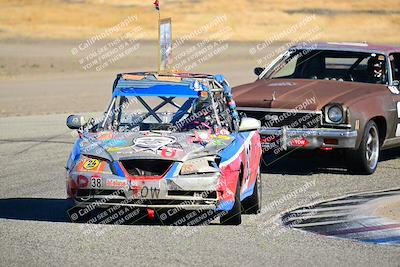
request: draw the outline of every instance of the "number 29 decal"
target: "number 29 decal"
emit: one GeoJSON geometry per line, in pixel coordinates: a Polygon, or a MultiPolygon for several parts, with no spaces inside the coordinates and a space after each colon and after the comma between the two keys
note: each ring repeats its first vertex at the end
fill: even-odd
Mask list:
{"type": "Polygon", "coordinates": [[[90,159],[86,161],[83,166],[84,168],[84,169],[88,170],[92,170],[99,166],[100,162],[99,160],[95,159],[90,159]]]}

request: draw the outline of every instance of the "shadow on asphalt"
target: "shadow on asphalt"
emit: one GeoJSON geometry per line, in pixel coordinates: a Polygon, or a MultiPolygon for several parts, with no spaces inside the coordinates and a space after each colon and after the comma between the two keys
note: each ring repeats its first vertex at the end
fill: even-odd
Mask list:
{"type": "MultiPolygon", "coordinates": [[[[332,174],[348,174],[344,160],[345,159],[343,151],[293,151],[282,155],[274,155],[268,154],[263,156],[263,161],[261,167],[262,173],[271,174],[296,175],[304,175],[304,176],[323,173],[332,174]]],[[[381,156],[379,161],[381,162],[398,159],[400,158],[400,149],[398,148],[382,151],[381,156]]]]}
{"type": "Polygon", "coordinates": [[[341,151],[299,151],[291,151],[284,154],[275,155],[271,154],[264,155],[261,169],[263,173],[272,174],[295,175],[311,176],[311,175],[320,173],[341,174],[348,174],[342,159],[343,155],[341,151]]]}
{"type": "Polygon", "coordinates": [[[0,199],[0,218],[4,219],[27,220],[41,221],[58,222],[70,222],[69,216],[66,212],[70,206],[70,203],[65,199],[55,199],[33,198],[10,198],[8,199],[0,199]]]}
{"type": "Polygon", "coordinates": [[[380,161],[387,161],[391,160],[400,159],[400,148],[391,148],[393,149],[389,149],[382,152],[380,159],[380,161]]]}
{"type": "MultiPolygon", "coordinates": [[[[97,217],[100,213],[105,211],[105,209],[90,215],[91,216],[84,216],[78,221],[72,222],[70,215],[71,214],[78,211],[71,209],[73,206],[72,202],[66,199],[27,198],[10,198],[6,199],[0,199],[0,219],[25,220],[38,221],[53,222],[76,223],[86,223],[93,217],[97,217]]],[[[149,225],[170,226],[180,218],[174,217],[172,218],[176,221],[167,220],[163,222],[156,217],[151,220],[147,218],[147,214],[143,210],[139,213],[135,213],[136,208],[131,208],[127,213],[125,209],[125,214],[119,218],[123,217],[128,218],[120,223],[114,223],[117,225],[149,225]],[[124,217],[129,215],[129,217],[124,217]]],[[[110,213],[99,221],[104,220],[107,216],[111,217],[124,208],[120,208],[110,213]]],[[[204,219],[197,224],[193,224],[192,226],[201,225],[204,219]]],[[[216,224],[212,222],[207,224],[213,225],[216,224]]],[[[182,224],[177,224],[177,226],[185,226],[182,224]]],[[[91,222],[94,224],[100,224],[97,222],[91,222]]],[[[109,222],[108,224],[113,224],[113,222],[109,222]]]]}

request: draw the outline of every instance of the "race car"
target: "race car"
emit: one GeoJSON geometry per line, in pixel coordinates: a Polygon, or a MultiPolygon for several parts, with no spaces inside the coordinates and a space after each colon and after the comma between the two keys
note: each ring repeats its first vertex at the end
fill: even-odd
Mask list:
{"type": "Polygon", "coordinates": [[[376,171],[382,150],[400,147],[400,47],[362,43],[328,43],[297,44],[282,54],[266,68],[256,68],[255,73],[258,77],[255,82],[233,88],[233,95],[237,99],[238,111],[262,121],[261,142],[265,152],[277,154],[289,150],[322,150],[326,151],[339,150],[343,154],[348,171],[352,174],[370,175],[376,171]]]}
{"type": "Polygon", "coordinates": [[[78,131],[79,136],[67,161],[67,190],[68,198],[73,200],[78,210],[71,219],[75,220],[93,210],[117,207],[135,208],[153,218],[157,216],[162,220],[178,212],[201,211],[211,211],[219,215],[221,224],[236,225],[241,223],[242,212],[258,214],[261,208],[261,185],[260,162],[262,152],[258,130],[262,124],[256,118],[239,118],[229,84],[222,75],[214,75],[177,73],[164,75],[153,72],[119,74],[114,83],[111,101],[103,117],[99,120],[91,119],[87,121],[81,115],[72,115],[67,118],[67,126],[78,131]]]}

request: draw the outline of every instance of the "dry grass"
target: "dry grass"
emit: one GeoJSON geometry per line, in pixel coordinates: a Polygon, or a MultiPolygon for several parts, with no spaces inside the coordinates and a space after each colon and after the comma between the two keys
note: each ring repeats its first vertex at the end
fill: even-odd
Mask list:
{"type": "MultiPolygon", "coordinates": [[[[161,0],[162,17],[173,17],[174,38],[190,33],[216,16],[226,14],[228,19],[227,23],[234,31],[233,39],[243,41],[265,40],[295,24],[303,20],[305,16],[316,13],[315,19],[294,33],[283,36],[284,40],[292,40],[300,37],[311,28],[319,27],[322,35],[317,39],[340,41],[367,41],[377,43],[385,43],[400,44],[400,0],[361,0],[357,1],[337,0],[318,1],[314,0],[298,1],[284,0],[280,1],[264,0],[257,1],[243,0],[196,0],[192,1],[184,0],[161,0]]],[[[146,39],[154,39],[157,35],[157,14],[153,7],[153,0],[86,0],[31,0],[0,0],[0,39],[13,38],[56,39],[85,39],[114,25],[130,15],[138,15],[137,25],[142,26],[146,33],[146,39]]],[[[205,36],[198,36],[199,40],[205,36]]]]}

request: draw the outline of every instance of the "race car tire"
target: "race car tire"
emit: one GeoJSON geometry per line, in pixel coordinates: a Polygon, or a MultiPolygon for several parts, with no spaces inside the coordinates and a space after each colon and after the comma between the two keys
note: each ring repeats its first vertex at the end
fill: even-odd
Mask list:
{"type": "Polygon", "coordinates": [[[240,179],[238,179],[237,183],[235,195],[235,201],[233,206],[232,209],[220,217],[220,223],[224,225],[240,225],[241,223],[241,211],[242,207],[240,197],[240,179]]]}
{"type": "Polygon", "coordinates": [[[352,174],[368,175],[372,174],[376,171],[378,163],[380,152],[380,148],[379,131],[377,126],[374,121],[369,121],[366,126],[359,148],[356,150],[350,150],[346,151],[346,163],[348,171],[352,174]]]}
{"type": "Polygon", "coordinates": [[[262,191],[261,174],[260,169],[259,167],[258,171],[255,184],[254,187],[253,194],[244,200],[242,204],[244,213],[247,214],[257,214],[261,212],[262,195],[262,191]]]}

